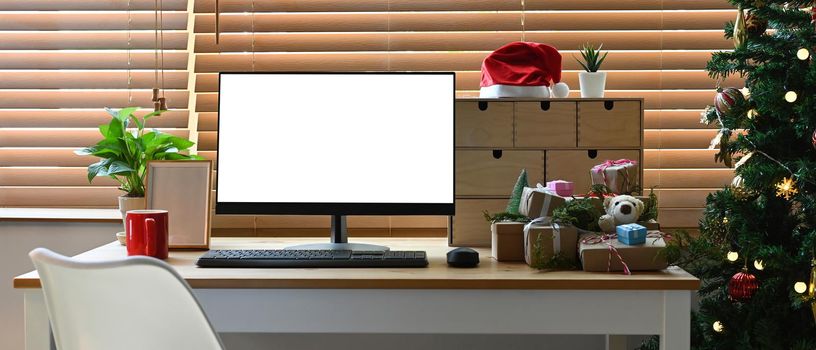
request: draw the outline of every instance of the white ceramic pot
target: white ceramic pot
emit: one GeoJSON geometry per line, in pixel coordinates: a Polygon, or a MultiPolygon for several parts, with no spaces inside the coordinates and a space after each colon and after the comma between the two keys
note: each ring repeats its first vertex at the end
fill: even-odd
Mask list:
{"type": "Polygon", "coordinates": [[[145,197],[135,197],[122,196],[118,197],[119,209],[121,213],[123,221],[123,228],[124,226],[124,221],[126,212],[130,210],[135,210],[146,209],[146,202],[145,197]]]}
{"type": "Polygon", "coordinates": [[[579,77],[581,97],[586,98],[600,98],[604,97],[605,84],[607,72],[580,72],[579,77]]]}

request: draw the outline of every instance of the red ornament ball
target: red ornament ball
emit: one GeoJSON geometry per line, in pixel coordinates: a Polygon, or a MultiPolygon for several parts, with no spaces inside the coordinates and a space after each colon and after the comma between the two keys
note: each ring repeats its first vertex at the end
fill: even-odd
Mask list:
{"type": "Polygon", "coordinates": [[[731,298],[735,300],[745,302],[751,299],[754,293],[755,293],[759,286],[757,279],[753,274],[748,273],[747,267],[742,269],[744,270],[733,275],[728,284],[728,293],[731,298]]]}
{"type": "Polygon", "coordinates": [[[812,135],[811,142],[812,140],[812,146],[813,146],[815,150],[816,148],[816,131],[815,129],[812,135]]]}
{"type": "Polygon", "coordinates": [[[718,114],[722,116],[729,115],[733,111],[735,107],[743,105],[745,101],[745,97],[739,89],[731,87],[729,87],[717,93],[714,103],[715,109],[718,114]]]}

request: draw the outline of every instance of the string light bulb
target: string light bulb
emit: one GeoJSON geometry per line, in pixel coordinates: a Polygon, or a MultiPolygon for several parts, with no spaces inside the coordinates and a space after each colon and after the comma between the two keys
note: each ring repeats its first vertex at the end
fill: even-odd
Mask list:
{"type": "Polygon", "coordinates": [[[753,264],[755,268],[755,269],[760,271],[764,270],[764,262],[761,260],[755,260],[753,264]]]}
{"type": "Polygon", "coordinates": [[[719,321],[715,321],[712,325],[713,330],[718,333],[722,333],[724,330],[724,325],[719,321]]]}
{"type": "Polygon", "coordinates": [[[757,109],[750,109],[747,113],[747,117],[750,119],[754,119],[758,113],[756,110],[757,109]]]}
{"type": "Polygon", "coordinates": [[[808,49],[804,48],[800,48],[797,52],[797,58],[800,60],[806,60],[810,57],[810,53],[808,49]]]}
{"type": "Polygon", "coordinates": [[[739,255],[738,252],[734,251],[729,251],[726,256],[727,260],[731,262],[734,262],[738,260],[739,259],[739,255]]]}
{"type": "Polygon", "coordinates": [[[805,282],[803,282],[799,281],[801,282],[796,282],[794,285],[794,291],[800,294],[802,294],[806,292],[807,290],[807,286],[805,282]]]}
{"type": "Polygon", "coordinates": [[[784,98],[787,102],[792,103],[796,101],[798,97],[797,93],[794,91],[788,91],[784,96],[784,98]]]}

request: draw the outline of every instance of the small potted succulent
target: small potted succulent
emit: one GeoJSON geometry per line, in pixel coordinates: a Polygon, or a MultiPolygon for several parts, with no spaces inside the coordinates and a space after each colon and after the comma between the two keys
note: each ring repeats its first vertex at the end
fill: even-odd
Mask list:
{"type": "Polygon", "coordinates": [[[602,44],[596,48],[592,45],[587,43],[580,48],[580,53],[584,61],[575,58],[585,71],[579,73],[579,77],[581,97],[586,98],[599,98],[604,97],[605,84],[606,80],[606,72],[600,72],[598,71],[607,56],[608,52],[601,53],[602,44]]]}
{"type": "Polygon", "coordinates": [[[89,182],[100,176],[107,176],[114,179],[119,185],[119,189],[125,192],[119,199],[119,207],[124,220],[124,215],[128,210],[145,209],[145,182],[147,162],[153,160],[175,160],[202,159],[198,156],[179,153],[190,148],[194,143],[184,138],[154,130],[145,132],[145,124],[149,118],[159,116],[163,111],[152,112],[140,118],[134,114],[139,107],[129,107],[118,110],[105,108],[112,118],[110,122],[99,126],[99,130],[103,138],[95,145],[74,151],[79,155],[88,155],[102,158],[97,162],[89,165],[87,175],[89,182]]]}

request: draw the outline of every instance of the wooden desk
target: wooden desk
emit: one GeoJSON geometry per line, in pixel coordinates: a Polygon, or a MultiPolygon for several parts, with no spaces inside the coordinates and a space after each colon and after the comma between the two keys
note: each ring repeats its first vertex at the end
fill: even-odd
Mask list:
{"type": "MultiPolygon", "coordinates": [[[[396,250],[427,250],[430,262],[429,268],[419,269],[199,269],[194,264],[201,251],[173,251],[168,261],[192,287],[218,332],[466,334],[661,334],[662,349],[689,349],[690,293],[698,288],[700,281],[677,267],[658,272],[638,272],[629,277],[616,273],[587,273],[579,271],[540,272],[520,263],[500,263],[490,258],[490,249],[480,249],[481,265],[474,269],[447,268],[444,255],[449,249],[444,238],[366,238],[366,242],[387,245],[396,250]]],[[[47,317],[38,276],[35,271],[14,278],[14,287],[23,290],[25,297],[26,327],[26,350],[49,349],[50,341],[47,317]]],[[[320,242],[326,239],[287,238],[213,238],[212,249],[271,249],[299,243],[320,242]]],[[[126,257],[125,248],[114,242],[81,254],[77,258],[91,261],[126,257]]]]}

